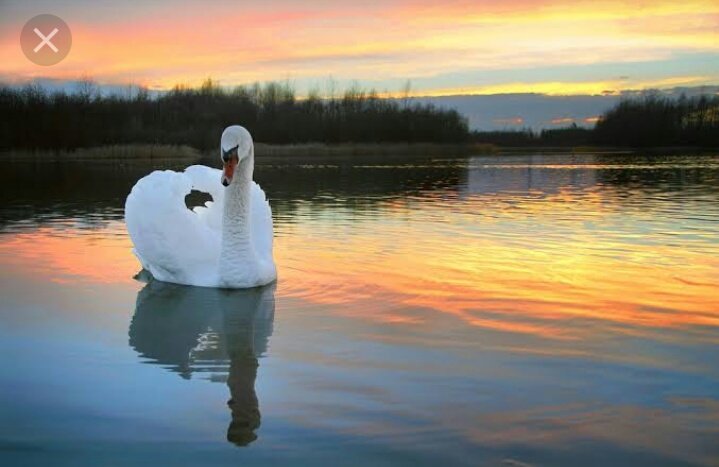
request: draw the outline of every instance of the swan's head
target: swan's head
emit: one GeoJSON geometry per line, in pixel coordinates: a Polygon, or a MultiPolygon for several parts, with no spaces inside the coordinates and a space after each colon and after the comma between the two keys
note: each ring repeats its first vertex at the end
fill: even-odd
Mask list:
{"type": "Polygon", "coordinates": [[[229,186],[232,181],[235,170],[240,161],[246,158],[252,153],[253,143],[250,133],[244,128],[238,125],[234,125],[226,128],[222,133],[220,149],[220,153],[223,164],[222,185],[229,186]]]}

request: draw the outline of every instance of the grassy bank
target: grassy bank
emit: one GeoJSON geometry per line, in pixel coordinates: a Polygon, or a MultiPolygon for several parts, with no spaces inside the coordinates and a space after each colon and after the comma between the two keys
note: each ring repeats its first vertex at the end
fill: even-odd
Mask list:
{"type": "MultiPolygon", "coordinates": [[[[330,144],[319,143],[297,144],[277,144],[255,143],[255,155],[259,158],[275,158],[288,162],[303,162],[314,158],[329,157],[335,158],[374,157],[381,159],[396,157],[452,157],[461,156],[515,154],[585,154],[636,153],[657,155],[679,153],[698,154],[719,152],[719,148],[679,147],[636,148],[616,147],[581,146],[570,147],[562,146],[499,146],[491,144],[471,143],[444,144],[436,143],[352,143],[330,144]]],[[[83,148],[72,151],[18,150],[0,152],[0,161],[37,161],[41,160],[122,163],[153,163],[160,167],[165,163],[191,164],[200,162],[207,163],[216,159],[217,155],[216,151],[203,151],[184,145],[113,145],[88,148],[83,148]]]]}
{"type": "MultiPolygon", "coordinates": [[[[396,144],[392,143],[380,144],[356,144],[352,143],[334,144],[311,143],[305,144],[291,144],[285,145],[259,143],[255,145],[255,157],[274,157],[306,159],[314,157],[393,156],[455,156],[481,154],[492,154],[497,152],[497,146],[485,144],[438,144],[430,143],[396,144]]],[[[32,160],[43,159],[75,161],[125,161],[130,162],[171,160],[176,161],[196,162],[203,158],[212,158],[216,154],[210,150],[202,152],[188,146],[160,145],[113,145],[78,149],[74,151],[33,151],[19,150],[0,152],[0,160],[32,160]]]]}
{"type": "Polygon", "coordinates": [[[274,144],[256,143],[255,148],[256,157],[270,156],[305,157],[338,156],[448,156],[483,154],[493,154],[499,150],[496,146],[489,144],[467,143],[450,144],[434,143],[345,143],[335,144],[313,143],[280,145],[274,144]]]}
{"type": "Polygon", "coordinates": [[[103,161],[107,162],[128,161],[155,161],[168,160],[193,162],[201,159],[202,153],[194,148],[184,145],[162,145],[140,144],[131,144],[129,145],[114,145],[86,148],[81,148],[74,150],[59,150],[55,151],[45,150],[15,150],[0,152],[0,160],[7,160],[30,161],[36,160],[79,161],[103,161]]]}

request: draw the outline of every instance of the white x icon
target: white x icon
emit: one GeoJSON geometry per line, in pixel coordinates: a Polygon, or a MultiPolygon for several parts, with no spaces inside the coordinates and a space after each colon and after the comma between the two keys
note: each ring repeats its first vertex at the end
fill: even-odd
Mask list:
{"type": "Polygon", "coordinates": [[[33,50],[36,54],[43,46],[48,45],[56,54],[59,50],[50,40],[60,31],[55,27],[46,37],[35,27],[34,30],[35,34],[39,36],[42,40],[33,50]]]}

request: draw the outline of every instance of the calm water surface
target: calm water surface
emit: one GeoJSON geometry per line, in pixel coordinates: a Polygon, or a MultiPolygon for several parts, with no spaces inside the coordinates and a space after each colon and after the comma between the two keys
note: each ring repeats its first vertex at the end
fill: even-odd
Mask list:
{"type": "Polygon", "coordinates": [[[274,212],[276,256],[280,277],[275,286],[232,292],[141,281],[123,221],[124,197],[149,167],[92,163],[0,162],[0,355],[0,462],[4,465],[163,465],[299,463],[357,465],[719,465],[719,156],[649,157],[618,155],[529,155],[517,156],[404,160],[355,159],[355,164],[320,159],[301,166],[260,160],[255,177],[267,191],[274,212]]]}

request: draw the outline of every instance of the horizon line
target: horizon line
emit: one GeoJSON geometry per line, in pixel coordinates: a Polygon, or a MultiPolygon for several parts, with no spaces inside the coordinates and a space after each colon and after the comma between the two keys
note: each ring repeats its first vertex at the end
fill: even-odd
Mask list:
{"type": "MultiPolygon", "coordinates": [[[[348,92],[362,93],[384,99],[412,99],[462,97],[529,95],[552,97],[620,97],[626,94],[638,94],[654,92],[671,92],[683,89],[699,90],[703,88],[711,88],[707,94],[719,95],[719,81],[712,83],[692,84],[692,81],[701,81],[701,76],[647,83],[655,86],[630,87],[619,89],[604,89],[598,92],[591,89],[598,84],[606,84],[606,81],[596,82],[578,82],[589,86],[579,86],[576,91],[563,93],[554,91],[574,82],[515,83],[499,86],[480,86],[473,88],[439,89],[435,91],[413,91],[409,89],[394,91],[384,90],[380,91],[373,87],[361,87],[358,82],[353,82],[348,86],[333,88],[337,81],[330,77],[326,82],[334,89],[323,92],[316,85],[303,92],[298,92],[296,85],[291,79],[270,80],[236,84],[224,84],[219,80],[212,77],[207,77],[197,84],[178,82],[168,86],[151,86],[131,81],[123,82],[102,82],[84,75],[74,79],[66,79],[41,76],[29,78],[20,78],[0,79],[0,86],[13,87],[22,87],[35,84],[46,90],[55,86],[62,89],[55,90],[71,94],[82,91],[67,86],[79,87],[85,83],[103,90],[108,90],[117,95],[123,91],[142,90],[156,94],[164,94],[179,89],[198,90],[208,83],[224,91],[242,88],[247,89],[256,86],[281,85],[292,91],[297,99],[303,100],[315,95],[322,99],[340,98],[348,92]]],[[[411,85],[411,80],[406,81],[411,85]]]]}

